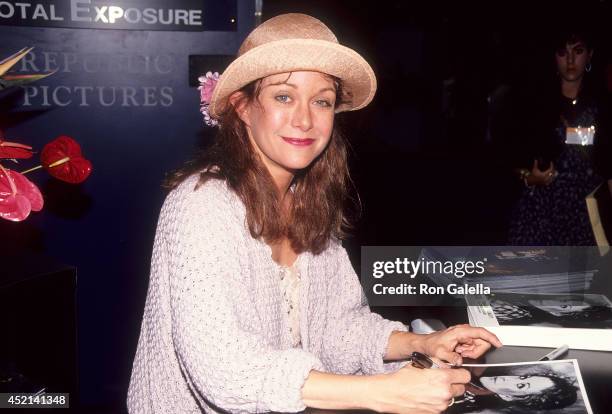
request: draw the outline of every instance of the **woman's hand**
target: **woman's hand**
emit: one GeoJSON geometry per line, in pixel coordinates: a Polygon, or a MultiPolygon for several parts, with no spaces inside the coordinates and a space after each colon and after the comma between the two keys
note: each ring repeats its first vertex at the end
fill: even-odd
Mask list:
{"type": "Polygon", "coordinates": [[[370,397],[372,402],[369,408],[379,412],[396,413],[439,413],[445,411],[451,403],[453,398],[463,395],[465,391],[465,384],[471,379],[468,371],[464,369],[419,369],[409,365],[393,373],[373,377],[370,397]]]}
{"type": "Polygon", "coordinates": [[[474,359],[481,356],[490,349],[491,345],[497,347],[501,347],[502,345],[497,336],[483,328],[473,327],[469,325],[458,325],[449,328],[443,331],[437,332],[422,336],[421,342],[419,347],[421,352],[440,359],[445,360],[454,365],[458,365],[462,364],[462,357],[472,358],[474,359]]]}
{"type": "Polygon", "coordinates": [[[557,175],[557,171],[554,169],[554,165],[551,161],[550,167],[545,171],[541,171],[537,160],[534,161],[532,168],[528,175],[525,178],[525,184],[528,186],[546,186],[550,184],[554,180],[557,175]]]}

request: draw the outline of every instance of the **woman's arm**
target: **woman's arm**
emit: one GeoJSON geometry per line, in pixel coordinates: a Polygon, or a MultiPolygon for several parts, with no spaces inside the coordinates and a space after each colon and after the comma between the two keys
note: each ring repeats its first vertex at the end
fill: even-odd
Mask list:
{"type": "Polygon", "coordinates": [[[410,356],[412,352],[418,352],[425,353],[422,344],[422,335],[415,334],[410,332],[402,332],[394,331],[390,336],[384,359],[390,361],[406,359],[410,356]]]}
{"type": "Polygon", "coordinates": [[[388,371],[394,371],[400,368],[402,364],[396,363],[385,364],[384,359],[392,332],[409,330],[402,323],[386,320],[376,313],[372,313],[363,299],[363,294],[359,279],[355,273],[344,248],[337,242],[332,242],[331,251],[326,252],[326,265],[325,284],[327,292],[327,302],[324,333],[321,356],[323,363],[333,371],[338,373],[349,374],[360,372],[366,374],[378,374],[388,371]]]}
{"type": "Polygon", "coordinates": [[[393,373],[368,376],[340,375],[311,371],[302,389],[302,397],[305,404],[310,407],[322,409],[353,409],[360,410],[364,409],[390,413],[405,412],[431,412],[436,413],[444,411],[448,407],[452,397],[461,395],[465,392],[464,384],[469,381],[470,375],[467,370],[459,369],[418,369],[408,366],[393,373]]]}
{"type": "Polygon", "coordinates": [[[368,395],[372,384],[380,379],[372,376],[343,375],[320,372],[315,370],[311,371],[302,388],[302,398],[306,406],[314,408],[325,409],[347,409],[364,410],[373,409],[371,399],[368,395]]]}
{"type": "Polygon", "coordinates": [[[554,165],[551,161],[549,168],[543,171],[541,170],[537,160],[534,160],[532,165],[531,170],[523,168],[514,170],[520,180],[528,187],[537,186],[545,186],[551,184],[556,177],[557,176],[557,172],[554,167],[554,165]]]}
{"type": "Polygon", "coordinates": [[[466,325],[458,325],[439,332],[424,335],[407,332],[394,332],[390,337],[385,359],[390,360],[406,359],[413,352],[419,352],[445,360],[455,365],[461,365],[463,356],[470,358],[477,358],[484,354],[491,346],[500,347],[501,343],[495,335],[483,328],[479,328],[466,325]]]}
{"type": "Polygon", "coordinates": [[[330,309],[331,317],[327,325],[325,340],[324,355],[326,365],[333,367],[334,371],[344,373],[353,373],[360,370],[368,375],[397,370],[400,366],[396,364],[383,364],[383,361],[392,361],[404,359],[415,351],[419,352],[455,363],[461,363],[461,355],[468,357],[478,357],[489,349],[491,344],[501,346],[501,342],[494,335],[482,328],[476,328],[465,325],[450,328],[444,331],[426,335],[420,335],[408,332],[406,327],[401,323],[386,320],[379,315],[371,312],[368,306],[361,303],[362,288],[344,249],[338,245],[336,255],[339,262],[337,269],[338,274],[332,276],[328,287],[336,296],[330,309]]]}

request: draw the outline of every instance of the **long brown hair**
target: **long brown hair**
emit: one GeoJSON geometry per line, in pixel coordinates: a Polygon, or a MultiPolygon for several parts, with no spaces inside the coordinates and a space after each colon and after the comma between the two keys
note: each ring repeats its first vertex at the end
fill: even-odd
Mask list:
{"type": "MultiPolygon", "coordinates": [[[[359,215],[360,207],[356,191],[349,174],[347,156],[347,143],[339,131],[336,121],[328,147],[307,167],[296,174],[292,184],[293,195],[289,213],[283,214],[273,178],[252,146],[245,126],[234,109],[242,103],[237,101],[234,105],[230,105],[220,118],[220,128],[211,146],[196,158],[168,177],[165,183],[166,188],[174,188],[188,176],[200,172],[200,177],[196,189],[210,179],[223,179],[244,203],[249,230],[253,238],[262,238],[267,243],[273,244],[287,237],[296,253],[307,251],[317,254],[325,249],[331,237],[344,238],[351,225],[348,215],[359,215]]],[[[242,88],[240,98],[249,103],[258,97],[261,81],[255,81],[242,88]]],[[[341,82],[334,77],[338,106],[344,98],[341,82]]]]}

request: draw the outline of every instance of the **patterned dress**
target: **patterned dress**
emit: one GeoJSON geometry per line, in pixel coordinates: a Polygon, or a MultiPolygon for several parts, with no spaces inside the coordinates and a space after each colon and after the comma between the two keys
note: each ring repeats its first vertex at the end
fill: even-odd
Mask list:
{"type": "MultiPolygon", "coordinates": [[[[585,197],[604,180],[594,169],[594,146],[565,144],[566,127],[588,127],[596,125],[599,110],[593,101],[583,102],[562,98],[560,120],[555,132],[556,145],[561,148],[560,153],[553,163],[558,175],[549,186],[536,186],[524,189],[514,209],[509,234],[509,244],[514,245],[595,245],[595,241],[589,220],[585,197]]],[[[596,130],[594,140],[601,139],[596,130]]]]}

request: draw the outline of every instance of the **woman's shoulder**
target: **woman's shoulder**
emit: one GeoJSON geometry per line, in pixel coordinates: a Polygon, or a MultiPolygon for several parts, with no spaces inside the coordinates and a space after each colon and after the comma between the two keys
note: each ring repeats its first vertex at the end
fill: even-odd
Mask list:
{"type": "Polygon", "coordinates": [[[228,186],[225,180],[218,178],[209,178],[205,181],[201,181],[201,175],[198,172],[187,177],[173,189],[171,191],[168,197],[172,197],[175,193],[177,197],[190,199],[193,198],[220,200],[224,200],[230,196],[231,190],[228,186]]]}
{"type": "Polygon", "coordinates": [[[316,255],[319,259],[331,263],[337,264],[338,261],[343,261],[348,255],[348,254],[342,243],[342,241],[336,237],[332,236],[329,240],[324,250],[320,254],[316,255]]]}
{"type": "Polygon", "coordinates": [[[194,216],[207,217],[211,219],[220,218],[227,220],[233,216],[238,217],[243,214],[244,207],[240,199],[231,189],[224,179],[210,178],[204,182],[200,182],[200,174],[193,174],[185,179],[168,193],[162,209],[162,216],[194,216]]]}

